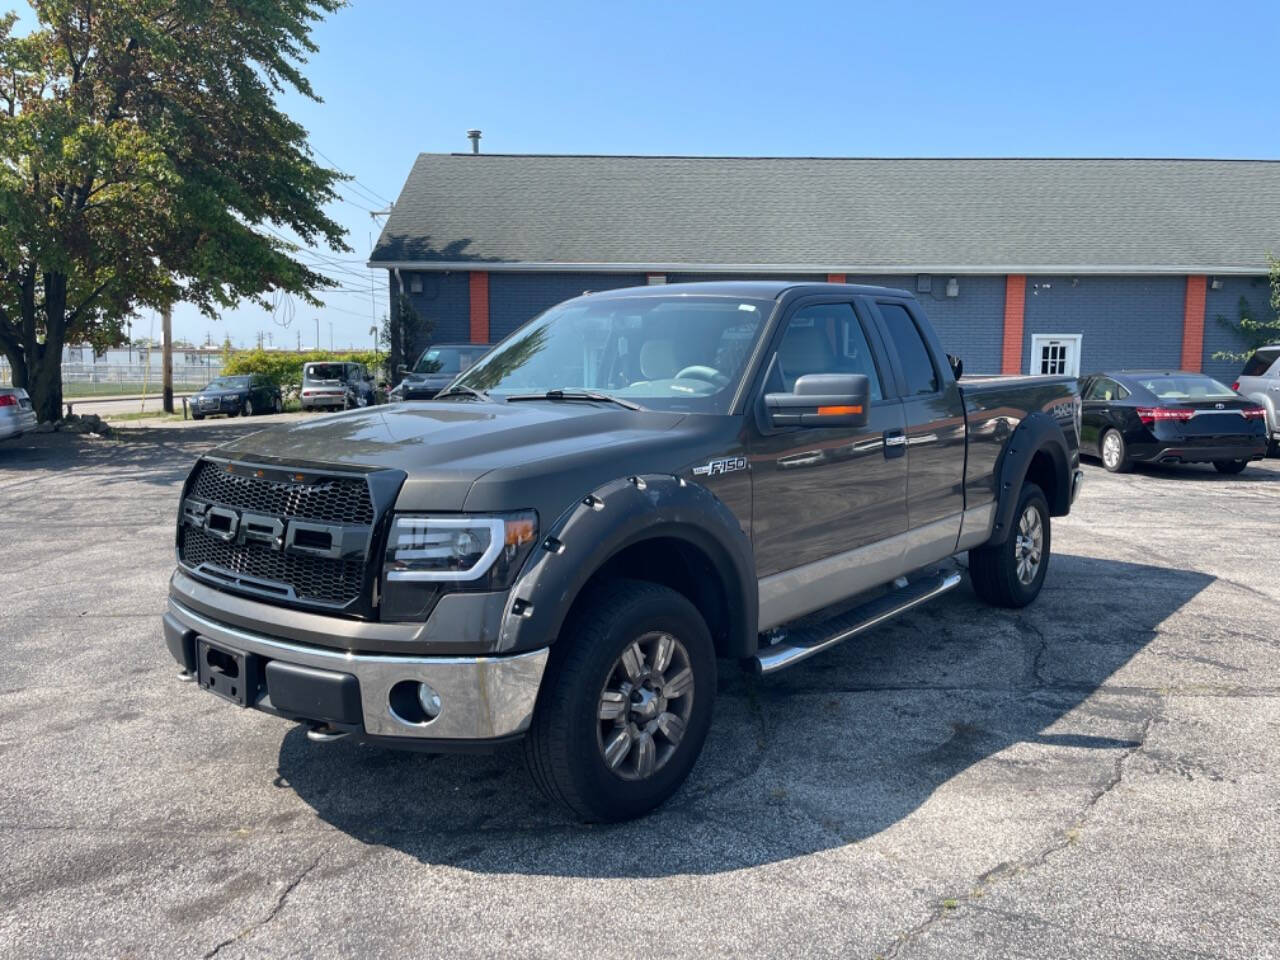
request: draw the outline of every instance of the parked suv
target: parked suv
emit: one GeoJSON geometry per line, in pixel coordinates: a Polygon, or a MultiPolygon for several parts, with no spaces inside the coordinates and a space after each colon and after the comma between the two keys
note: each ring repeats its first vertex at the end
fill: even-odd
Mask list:
{"type": "Polygon", "coordinates": [[[974,591],[991,604],[1021,608],[1038,596],[1050,566],[1052,518],[1067,514],[1079,488],[1079,401],[1074,377],[957,379],[918,301],[904,291],[838,284],[734,282],[623,289],[584,296],[551,309],[493,348],[437,398],[244,436],[199,459],[182,490],[177,520],[177,562],[164,621],[165,642],[188,680],[233,702],[306,723],[310,740],[351,739],[435,751],[490,747],[523,737],[528,766],[546,794],[586,820],[619,820],[643,814],[670,796],[690,772],[710,727],[719,658],[745,660],[767,676],[957,587],[963,575],[948,559],[966,551],[974,591]]]}
{"type": "Polygon", "coordinates": [[[1232,386],[1236,391],[1265,408],[1271,456],[1280,455],[1280,343],[1258,348],[1246,363],[1238,379],[1232,386]]]}
{"type": "Polygon", "coordinates": [[[315,409],[346,410],[373,405],[379,402],[373,379],[362,364],[351,362],[317,362],[304,365],[300,397],[301,406],[304,411],[315,409]]]}
{"type": "Polygon", "coordinates": [[[399,371],[404,377],[390,392],[389,399],[393,401],[430,399],[434,397],[460,374],[492,348],[486,344],[462,343],[458,344],[434,344],[423,351],[412,369],[401,366],[399,371]]]}

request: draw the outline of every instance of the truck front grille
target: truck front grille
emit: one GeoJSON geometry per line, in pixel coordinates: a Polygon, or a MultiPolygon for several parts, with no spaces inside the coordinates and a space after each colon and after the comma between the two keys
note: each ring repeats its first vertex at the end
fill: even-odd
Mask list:
{"type": "Polygon", "coordinates": [[[325,523],[372,524],[374,520],[374,507],[366,481],[358,478],[340,477],[323,478],[311,483],[287,482],[229,473],[218,463],[205,460],[200,463],[189,495],[202,500],[252,512],[282,517],[291,517],[325,523]]]}
{"type": "Polygon", "coordinates": [[[379,512],[364,476],[333,476],[274,467],[259,468],[204,459],[196,465],[184,497],[178,532],[178,556],[182,566],[225,588],[306,605],[360,613],[358,601],[367,582],[366,574],[375,523],[379,512]]]}
{"type": "Polygon", "coordinates": [[[253,592],[274,593],[289,600],[288,587],[298,601],[343,606],[360,596],[365,564],[360,560],[343,560],[281,553],[265,545],[251,542],[242,544],[231,543],[186,525],[180,532],[180,554],[184,563],[198,569],[207,564],[202,572],[234,586],[247,587],[246,581],[226,576],[221,572],[248,577],[262,582],[253,592]]]}

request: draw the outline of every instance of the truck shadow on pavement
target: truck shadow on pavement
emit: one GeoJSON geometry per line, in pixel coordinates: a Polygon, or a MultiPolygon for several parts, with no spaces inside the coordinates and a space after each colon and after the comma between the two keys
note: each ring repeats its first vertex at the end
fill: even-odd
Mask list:
{"type": "MultiPolygon", "coordinates": [[[[1083,809],[1115,773],[1117,758],[1138,747],[1158,701],[1158,692],[1116,675],[1155,638],[1160,625],[1215,580],[1202,573],[1058,554],[1038,603],[1022,611],[995,610],[979,603],[967,586],[927,607],[766,681],[725,665],[710,738],[689,781],[665,807],[638,822],[607,826],[579,826],[542,798],[523,767],[518,746],[490,755],[423,756],[350,744],[311,745],[300,727],[285,735],[279,754],[277,788],[293,790],[320,818],[364,843],[392,848],[431,864],[451,864],[476,872],[601,877],[709,874],[776,862],[869,839],[908,816],[950,781],[957,796],[992,818],[1026,815],[1026,806],[1050,796],[1083,809]]],[[[946,816],[938,830],[957,828],[946,816]]]]}

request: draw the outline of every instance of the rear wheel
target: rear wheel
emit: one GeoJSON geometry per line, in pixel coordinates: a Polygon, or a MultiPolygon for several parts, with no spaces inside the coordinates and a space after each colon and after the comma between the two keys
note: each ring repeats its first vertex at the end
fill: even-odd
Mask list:
{"type": "Polygon", "coordinates": [[[1214,467],[1218,472],[1229,475],[1239,474],[1247,467],[1247,460],[1218,460],[1213,462],[1214,467]]]}
{"type": "Polygon", "coordinates": [[[969,551],[971,581],[978,596],[989,604],[1013,608],[1024,607],[1038,596],[1046,576],[1051,550],[1050,517],[1046,498],[1037,484],[1027,483],[1022,488],[1014,513],[1014,529],[1006,543],[975,548],[969,551]]]}
{"type": "Polygon", "coordinates": [[[1101,439],[1101,458],[1104,466],[1110,473],[1123,473],[1131,470],[1132,466],[1123,437],[1117,429],[1108,429],[1101,439]]]}
{"type": "Polygon", "coordinates": [[[196,413],[193,412],[191,415],[193,420],[199,421],[204,419],[204,414],[196,413]]]}
{"type": "Polygon", "coordinates": [[[273,411],[274,413],[278,414],[283,412],[283,407],[282,398],[278,395],[274,398],[273,411]]]}
{"type": "Polygon", "coordinates": [[[715,651],[709,632],[698,611],[685,597],[666,587],[648,582],[620,580],[604,584],[577,609],[554,646],[525,748],[526,763],[542,792],[585,821],[621,821],[648,813],[669,798],[686,778],[699,754],[709,728],[716,685],[715,651]]]}
{"type": "Polygon", "coordinates": [[[245,416],[250,417],[254,416],[255,412],[252,401],[251,399],[246,399],[243,406],[243,412],[245,416]]]}

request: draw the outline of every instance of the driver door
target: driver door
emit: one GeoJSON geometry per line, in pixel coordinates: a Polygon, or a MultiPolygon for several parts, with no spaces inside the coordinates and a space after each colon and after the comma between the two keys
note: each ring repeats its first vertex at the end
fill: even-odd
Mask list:
{"type": "Polygon", "coordinates": [[[767,374],[758,401],[767,393],[791,391],[798,376],[817,373],[863,373],[869,378],[871,405],[866,426],[770,428],[764,416],[750,417],[749,436],[753,488],[752,531],[758,577],[763,578],[829,560],[906,532],[907,466],[903,404],[894,391],[887,357],[874,326],[860,321],[852,303],[805,300],[794,306],[766,364],[767,374]]]}

